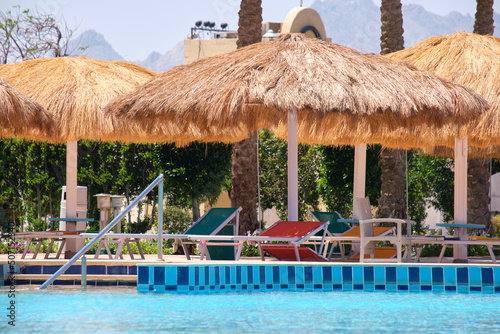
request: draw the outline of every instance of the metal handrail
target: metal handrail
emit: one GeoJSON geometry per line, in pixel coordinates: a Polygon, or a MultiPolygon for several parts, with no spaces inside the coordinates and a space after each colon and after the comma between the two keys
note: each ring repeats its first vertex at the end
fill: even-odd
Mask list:
{"type": "Polygon", "coordinates": [[[159,227],[158,231],[159,235],[158,259],[162,260],[162,220],[163,210],[162,206],[163,198],[163,181],[164,177],[161,173],[149,186],[116,217],[100,232],[65,264],[58,270],[46,281],[41,285],[39,289],[45,289],[50,284],[84,254],[98,241],[116,225],[127,213],[157,185],[159,185],[159,219],[158,221],[159,227]]]}

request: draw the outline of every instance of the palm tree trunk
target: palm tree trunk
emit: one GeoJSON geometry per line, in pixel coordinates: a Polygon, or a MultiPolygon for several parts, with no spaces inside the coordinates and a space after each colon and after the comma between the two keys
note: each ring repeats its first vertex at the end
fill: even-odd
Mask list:
{"type": "MultiPolygon", "coordinates": [[[[406,156],[404,150],[395,150],[384,148],[381,152],[381,196],[378,201],[379,205],[378,217],[407,218],[407,211],[405,197],[405,178],[406,156]]],[[[404,49],[402,4],[400,0],[382,0],[381,5],[381,53],[382,55],[398,51],[404,49]]]]}
{"type": "MultiPolygon", "coordinates": [[[[232,166],[232,178],[231,205],[234,207],[242,206],[242,210],[240,214],[240,229],[239,234],[244,234],[248,231],[253,231],[258,228],[257,215],[256,217],[257,203],[257,133],[251,133],[249,138],[233,145],[232,166]]],[[[262,38],[262,11],[261,0],[242,0],[239,13],[239,22],[237,46],[240,48],[255,43],[261,42],[262,38]]]]}
{"type": "MultiPolygon", "coordinates": [[[[470,159],[468,162],[468,183],[467,222],[475,224],[482,224],[486,225],[486,233],[493,233],[491,220],[489,191],[490,183],[490,161],[485,159],[470,159]]],[[[482,35],[493,35],[494,30],[493,7],[493,0],[477,0],[477,7],[475,16],[474,33],[482,35]]]]}

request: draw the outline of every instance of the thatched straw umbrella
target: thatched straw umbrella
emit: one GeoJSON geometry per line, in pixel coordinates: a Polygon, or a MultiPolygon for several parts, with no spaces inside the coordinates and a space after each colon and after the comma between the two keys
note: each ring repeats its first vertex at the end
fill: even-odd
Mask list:
{"type": "MultiPolygon", "coordinates": [[[[174,124],[183,130],[195,124],[200,132],[198,139],[185,136],[184,140],[200,140],[230,142],[239,141],[251,131],[261,128],[270,128],[289,140],[289,220],[298,219],[297,201],[297,126],[299,126],[298,139],[304,142],[356,145],[366,143],[385,143],[384,136],[388,129],[396,130],[428,123],[441,125],[465,123],[481,114],[488,106],[476,93],[403,63],[374,55],[365,55],[349,48],[295,34],[284,34],[274,41],[254,44],[226,54],[202,59],[188,65],[179,66],[157,76],[135,91],[124,95],[111,102],[106,109],[161,136],[156,127],[160,124],[174,124]]],[[[403,137],[399,139],[390,138],[392,143],[405,147],[411,143],[418,146],[420,139],[403,137]]]]}
{"type": "MultiPolygon", "coordinates": [[[[57,127],[55,132],[54,139],[60,142],[67,142],[66,218],[76,218],[77,182],[77,141],[81,139],[106,140],[116,140],[120,139],[115,135],[112,122],[103,112],[103,107],[111,100],[117,96],[133,89],[153,77],[154,73],[137,65],[121,61],[102,61],[80,57],[74,58],[63,57],[59,58],[45,58],[26,61],[0,66],[0,76],[4,77],[23,93],[39,103],[54,117],[57,127]]],[[[73,251],[69,251],[65,256],[69,257],[73,251]]],[[[70,243],[66,250],[73,248],[70,243]]]]}
{"type": "Polygon", "coordinates": [[[32,140],[37,140],[50,141],[50,136],[54,127],[54,121],[50,114],[40,105],[20,92],[4,79],[0,77],[0,138],[17,137],[32,140]]]}
{"type": "MultiPolygon", "coordinates": [[[[460,130],[463,137],[467,137],[469,145],[489,149],[482,151],[486,156],[493,153],[490,145],[500,145],[500,38],[475,34],[466,32],[459,32],[449,35],[429,38],[410,48],[385,56],[392,59],[403,60],[417,67],[472,89],[481,95],[490,105],[489,111],[473,122],[465,123],[460,130]]],[[[482,156],[480,150],[475,149],[470,152],[477,156],[482,156]]],[[[454,140],[451,140],[443,146],[454,147],[454,140]]],[[[450,130],[444,127],[444,131],[450,130]]]]}
{"type": "MultiPolygon", "coordinates": [[[[469,123],[463,124],[459,130],[462,138],[467,138],[468,144],[474,146],[470,151],[472,157],[486,157],[494,155],[499,151],[498,147],[491,146],[500,144],[500,39],[492,36],[486,36],[464,32],[460,32],[449,35],[430,38],[408,49],[387,55],[388,58],[406,61],[417,67],[471,88],[484,97],[490,106],[489,111],[469,123]]],[[[467,223],[467,142],[461,141],[451,141],[442,145],[455,148],[454,152],[450,149],[441,147],[424,150],[425,152],[455,157],[455,208],[454,217],[456,223],[467,223]]],[[[446,133],[449,129],[445,127],[434,131],[436,137],[446,133]]],[[[461,255],[456,251],[458,258],[467,254],[464,246],[461,255]]],[[[459,231],[460,234],[465,236],[465,231],[459,231]]]]}

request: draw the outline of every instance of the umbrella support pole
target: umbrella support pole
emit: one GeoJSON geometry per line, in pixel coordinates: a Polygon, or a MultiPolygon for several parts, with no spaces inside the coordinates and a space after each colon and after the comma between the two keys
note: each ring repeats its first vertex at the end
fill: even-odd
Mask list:
{"type": "Polygon", "coordinates": [[[288,221],[298,221],[298,135],[297,114],[297,110],[290,110],[288,113],[288,221]]]}

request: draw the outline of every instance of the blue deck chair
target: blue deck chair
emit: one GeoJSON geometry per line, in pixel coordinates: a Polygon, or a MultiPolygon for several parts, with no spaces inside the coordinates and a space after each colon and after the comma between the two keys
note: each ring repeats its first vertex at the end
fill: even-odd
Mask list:
{"type": "MultiPolygon", "coordinates": [[[[241,207],[237,208],[216,208],[212,207],[187,230],[182,235],[238,235],[239,223],[239,213],[242,209],[241,207]],[[234,224],[229,224],[229,223],[234,220],[234,224]]],[[[208,246],[208,252],[207,257],[213,260],[234,260],[236,249],[232,250],[230,247],[218,246],[208,246]]],[[[186,245],[187,243],[194,243],[182,239],[178,239],[189,261],[190,257],[186,245]]]]}

